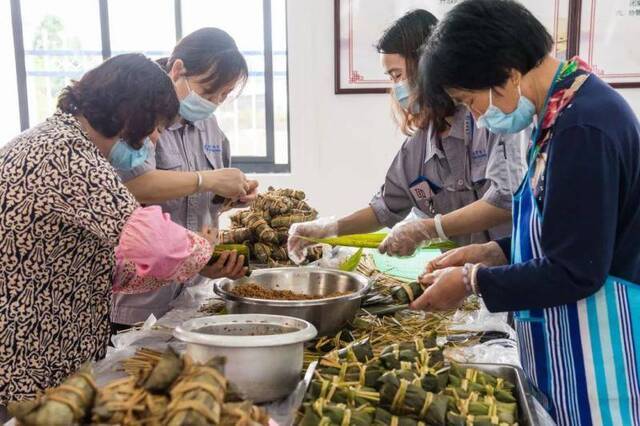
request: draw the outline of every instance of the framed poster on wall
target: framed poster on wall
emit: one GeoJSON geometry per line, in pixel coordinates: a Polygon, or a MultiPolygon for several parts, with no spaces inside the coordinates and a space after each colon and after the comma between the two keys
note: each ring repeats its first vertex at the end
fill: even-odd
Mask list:
{"type": "MultiPolygon", "coordinates": [[[[375,45],[385,29],[397,19],[410,10],[421,8],[427,10],[439,19],[462,0],[334,0],[335,86],[335,94],[364,93],[385,93],[390,86],[389,78],[383,72],[375,45]]],[[[567,43],[569,23],[569,0],[520,0],[539,19],[543,22],[556,41],[555,54],[559,59],[565,59],[567,55],[567,43]]]]}
{"type": "Polygon", "coordinates": [[[594,72],[611,85],[618,88],[629,87],[640,88],[640,0],[582,0],[580,29],[579,52],[580,57],[590,64],[594,72]]]}

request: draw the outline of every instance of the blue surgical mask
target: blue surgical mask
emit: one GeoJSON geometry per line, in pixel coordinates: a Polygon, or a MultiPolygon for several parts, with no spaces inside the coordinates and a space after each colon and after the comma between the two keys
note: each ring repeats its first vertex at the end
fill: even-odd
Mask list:
{"type": "Polygon", "coordinates": [[[139,150],[132,147],[126,142],[124,140],[120,139],[114,144],[110,152],[108,160],[115,169],[123,171],[126,170],[130,170],[144,163],[148,156],[151,143],[150,139],[146,138],[143,143],[143,145],[139,150]]]}
{"type": "Polygon", "coordinates": [[[189,93],[184,99],[180,100],[179,114],[183,119],[193,122],[203,120],[212,116],[219,105],[205,99],[193,91],[190,87],[188,81],[186,81],[189,93]]]}
{"type": "Polygon", "coordinates": [[[520,91],[520,87],[518,87],[519,99],[516,109],[510,113],[505,113],[492,104],[492,89],[490,89],[489,100],[489,106],[485,113],[477,119],[477,128],[488,128],[492,133],[499,134],[512,134],[517,133],[527,128],[533,121],[535,113],[535,106],[529,99],[523,96],[520,91]]]}
{"type": "Polygon", "coordinates": [[[403,109],[408,110],[409,105],[410,89],[408,84],[406,80],[404,80],[394,84],[393,89],[393,93],[395,98],[403,109]]]}

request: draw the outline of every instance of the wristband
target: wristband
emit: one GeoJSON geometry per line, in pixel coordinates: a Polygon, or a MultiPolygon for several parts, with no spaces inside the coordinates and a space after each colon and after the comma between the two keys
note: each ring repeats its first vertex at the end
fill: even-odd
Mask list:
{"type": "Polygon", "coordinates": [[[474,266],[473,264],[469,263],[467,263],[462,267],[463,281],[466,290],[468,294],[472,294],[473,290],[471,282],[470,274],[474,266]]]}
{"type": "Polygon", "coordinates": [[[483,265],[479,263],[474,265],[473,266],[470,273],[470,284],[472,291],[474,295],[478,296],[481,294],[480,293],[477,280],[477,275],[478,269],[483,265]]]}
{"type": "Polygon", "coordinates": [[[197,185],[195,193],[200,193],[203,181],[203,180],[202,176],[200,172],[196,172],[197,178],[197,185]]]}
{"type": "Polygon", "coordinates": [[[439,238],[443,240],[448,240],[448,238],[445,233],[442,226],[442,215],[440,214],[436,214],[434,218],[435,227],[439,238]]]}

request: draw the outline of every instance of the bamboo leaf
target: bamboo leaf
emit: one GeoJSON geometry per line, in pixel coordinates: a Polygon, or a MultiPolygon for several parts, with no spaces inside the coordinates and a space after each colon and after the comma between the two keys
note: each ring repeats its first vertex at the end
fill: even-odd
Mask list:
{"type": "Polygon", "coordinates": [[[456,243],[450,240],[445,240],[438,239],[434,240],[431,240],[421,248],[427,249],[431,249],[448,250],[458,247],[456,243]]]}
{"type": "MultiPolygon", "coordinates": [[[[299,236],[299,238],[318,244],[327,244],[333,246],[339,246],[363,248],[377,248],[382,242],[388,234],[384,233],[371,233],[369,234],[358,234],[346,235],[338,237],[322,238],[316,238],[299,236]]],[[[426,243],[422,248],[448,250],[458,246],[453,241],[436,239],[426,243]]]]}
{"type": "Polygon", "coordinates": [[[360,262],[363,254],[363,248],[359,248],[355,253],[342,263],[340,264],[339,269],[343,271],[350,271],[348,272],[354,271],[360,262]]]}

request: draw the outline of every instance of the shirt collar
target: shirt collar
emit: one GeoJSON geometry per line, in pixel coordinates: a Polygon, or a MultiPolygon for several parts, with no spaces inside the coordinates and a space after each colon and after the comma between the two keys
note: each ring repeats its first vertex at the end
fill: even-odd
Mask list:
{"type": "MultiPolygon", "coordinates": [[[[470,114],[465,107],[459,107],[454,114],[449,133],[443,140],[443,144],[446,144],[449,138],[454,138],[464,140],[465,138],[465,123],[467,114],[470,114]]],[[[438,139],[440,138],[433,126],[429,126],[428,131],[427,129],[425,142],[426,144],[425,157],[424,161],[425,163],[435,156],[441,159],[445,158],[445,153],[438,146],[438,139]]],[[[470,125],[475,125],[472,120],[470,125]]]]}
{"type": "MultiPolygon", "coordinates": [[[[467,118],[471,116],[470,112],[468,111],[466,107],[458,107],[454,116],[451,126],[450,131],[447,137],[450,137],[465,140],[465,125],[467,118]]],[[[475,125],[471,119],[470,121],[470,125],[475,125]]]]}
{"type": "Polygon", "coordinates": [[[180,120],[175,123],[167,128],[168,130],[173,131],[177,130],[188,124],[193,126],[200,131],[206,130],[205,129],[205,125],[204,121],[206,120],[201,120],[193,122],[185,121],[180,120]]]}

